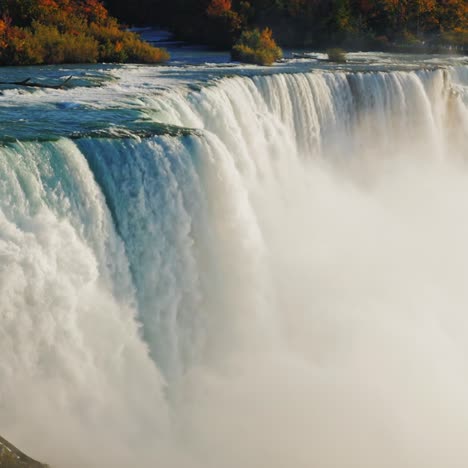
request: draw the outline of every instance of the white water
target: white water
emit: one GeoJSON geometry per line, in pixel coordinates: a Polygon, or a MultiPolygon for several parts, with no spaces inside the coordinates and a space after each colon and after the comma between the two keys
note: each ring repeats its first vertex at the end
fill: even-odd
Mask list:
{"type": "Polygon", "coordinates": [[[302,468],[441,468],[468,466],[468,290],[464,281],[468,276],[468,138],[467,73],[463,67],[446,71],[282,74],[251,78],[231,77],[195,92],[144,93],[139,99],[148,118],[200,131],[188,137],[163,136],[144,140],[63,139],[54,143],[18,143],[0,147],[0,432],[52,466],[61,467],[302,468]]]}

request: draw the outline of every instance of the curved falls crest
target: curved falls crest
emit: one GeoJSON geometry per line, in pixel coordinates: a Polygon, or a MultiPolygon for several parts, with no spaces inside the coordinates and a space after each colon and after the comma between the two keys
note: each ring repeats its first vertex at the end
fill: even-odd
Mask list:
{"type": "Polygon", "coordinates": [[[57,467],[271,467],[450,468],[467,466],[468,396],[468,166],[468,73],[463,67],[444,70],[355,73],[318,73],[226,78],[195,92],[174,91],[145,98],[145,112],[156,121],[197,130],[185,135],[119,139],[82,138],[43,142],[21,141],[0,146],[0,330],[1,430],[30,448],[31,453],[57,467]]]}

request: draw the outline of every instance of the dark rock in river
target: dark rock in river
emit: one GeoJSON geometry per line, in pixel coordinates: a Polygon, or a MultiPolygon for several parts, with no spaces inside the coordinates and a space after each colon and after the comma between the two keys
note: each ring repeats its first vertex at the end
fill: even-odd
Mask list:
{"type": "Polygon", "coordinates": [[[29,457],[19,450],[6,440],[0,437],[0,468],[47,468],[47,465],[38,462],[29,457]]]}

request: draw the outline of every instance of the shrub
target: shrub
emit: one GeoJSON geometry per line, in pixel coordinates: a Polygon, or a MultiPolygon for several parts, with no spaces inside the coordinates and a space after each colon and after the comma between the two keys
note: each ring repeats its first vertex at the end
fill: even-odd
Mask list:
{"type": "Polygon", "coordinates": [[[40,48],[42,52],[42,63],[56,64],[61,63],[93,63],[97,61],[98,57],[98,42],[90,36],[81,34],[77,35],[69,33],[62,33],[55,27],[42,25],[35,22],[34,29],[33,38],[40,48]]]}
{"type": "Polygon", "coordinates": [[[397,42],[405,46],[417,46],[422,45],[422,43],[420,39],[414,34],[406,30],[404,30],[398,35],[397,36],[397,42]]]}
{"type": "Polygon", "coordinates": [[[328,60],[332,62],[342,63],[346,63],[347,60],[345,51],[339,48],[333,48],[327,50],[328,60]]]}
{"type": "Polygon", "coordinates": [[[116,23],[111,22],[105,26],[101,26],[93,22],[89,28],[91,34],[99,43],[99,60],[106,62],[121,62],[144,63],[160,63],[169,60],[169,53],[164,49],[156,48],[141,40],[137,34],[130,32],[121,30],[116,23]]]}
{"type": "Polygon", "coordinates": [[[468,29],[459,28],[452,31],[445,32],[441,35],[441,39],[442,43],[462,47],[468,47],[468,29]]]}
{"type": "Polygon", "coordinates": [[[169,53],[164,49],[156,48],[143,41],[134,33],[126,32],[121,43],[122,52],[126,57],[126,62],[137,63],[144,63],[148,64],[153,63],[160,63],[169,60],[169,53]]]}
{"type": "Polygon", "coordinates": [[[88,31],[91,36],[92,36],[102,44],[108,42],[114,43],[122,40],[125,33],[118,25],[116,22],[112,21],[103,26],[93,22],[89,24],[88,31]]]}
{"type": "Polygon", "coordinates": [[[77,36],[69,34],[64,34],[63,37],[65,42],[63,46],[64,62],[67,63],[95,63],[98,59],[98,44],[96,40],[91,37],[83,35],[79,35],[77,36]]]}
{"type": "Polygon", "coordinates": [[[1,40],[2,46],[0,49],[0,65],[33,65],[42,63],[42,49],[30,30],[24,30],[21,28],[7,26],[3,32],[1,40]]]}
{"type": "Polygon", "coordinates": [[[380,35],[382,36],[377,36],[371,39],[370,42],[371,43],[373,48],[380,50],[385,50],[389,48],[390,46],[390,42],[388,38],[384,35],[380,35]]]}
{"type": "Polygon", "coordinates": [[[273,38],[271,29],[267,28],[262,31],[257,29],[244,31],[237,42],[234,46],[231,52],[232,58],[241,62],[250,63],[261,65],[271,65],[282,57],[282,50],[276,43],[273,38]]]}

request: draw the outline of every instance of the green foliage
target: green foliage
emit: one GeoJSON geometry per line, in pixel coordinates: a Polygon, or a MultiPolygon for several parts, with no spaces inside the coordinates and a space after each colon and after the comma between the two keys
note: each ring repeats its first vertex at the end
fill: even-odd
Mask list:
{"type": "Polygon", "coordinates": [[[272,31],[267,28],[262,31],[257,29],[244,31],[237,42],[234,46],[231,53],[233,59],[243,62],[261,65],[271,65],[282,57],[282,50],[277,45],[272,36],[272,31]]]}
{"type": "Polygon", "coordinates": [[[46,26],[39,23],[33,23],[33,30],[32,41],[41,52],[41,62],[50,64],[96,62],[98,58],[98,42],[90,36],[81,34],[76,35],[69,33],[61,33],[55,26],[46,26]]]}
{"type": "Polygon", "coordinates": [[[396,41],[405,45],[416,46],[422,44],[422,41],[414,34],[406,30],[405,30],[396,36],[396,41]]]}
{"type": "Polygon", "coordinates": [[[99,60],[105,62],[120,62],[143,63],[160,63],[169,60],[169,55],[165,49],[156,48],[141,40],[137,34],[121,30],[116,22],[113,22],[104,26],[93,23],[89,26],[90,34],[99,42],[99,60]]]}
{"type": "Polygon", "coordinates": [[[99,61],[113,62],[158,63],[169,60],[169,55],[165,50],[154,47],[140,39],[138,35],[121,29],[117,21],[108,15],[107,11],[98,0],[0,0],[0,13],[4,13],[4,20],[0,19],[0,64],[5,65],[55,64],[64,63],[93,63],[99,61]],[[5,15],[13,13],[12,17],[5,15]]]}
{"type": "Polygon", "coordinates": [[[442,34],[441,41],[443,43],[453,45],[460,47],[468,48],[468,28],[466,29],[459,29],[452,31],[445,32],[442,34]]]}
{"type": "Polygon", "coordinates": [[[169,53],[164,49],[159,49],[154,47],[149,44],[144,42],[135,34],[127,33],[122,40],[122,51],[125,57],[125,62],[138,63],[147,63],[147,64],[164,62],[169,60],[169,53]]]}
{"type": "Polygon", "coordinates": [[[332,48],[327,50],[328,60],[332,62],[341,63],[346,63],[347,59],[346,57],[346,53],[343,49],[337,48],[332,48]]]}

